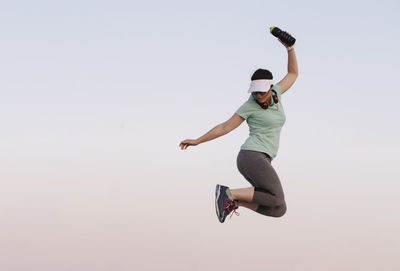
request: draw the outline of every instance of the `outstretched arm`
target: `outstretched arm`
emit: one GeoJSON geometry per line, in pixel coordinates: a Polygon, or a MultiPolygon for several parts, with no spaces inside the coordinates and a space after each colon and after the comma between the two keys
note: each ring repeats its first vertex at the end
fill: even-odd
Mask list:
{"type": "Polygon", "coordinates": [[[294,49],[294,45],[290,47],[289,47],[283,43],[279,38],[278,40],[287,48],[288,54],[288,72],[286,76],[279,82],[277,83],[280,87],[283,93],[286,91],[293,85],[297,78],[298,74],[298,70],[297,61],[294,49]]]}
{"type": "Polygon", "coordinates": [[[202,136],[197,139],[193,140],[194,139],[187,139],[181,142],[179,146],[182,150],[187,148],[189,146],[195,146],[201,143],[212,140],[228,133],[239,126],[244,120],[244,119],[237,114],[235,113],[230,119],[216,126],[208,132],[202,136]]]}

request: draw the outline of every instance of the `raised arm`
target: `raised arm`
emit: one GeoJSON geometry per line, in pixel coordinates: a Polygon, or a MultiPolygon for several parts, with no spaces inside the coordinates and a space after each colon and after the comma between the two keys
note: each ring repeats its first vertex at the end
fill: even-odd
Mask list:
{"type": "Polygon", "coordinates": [[[288,54],[288,72],[286,76],[279,82],[277,83],[280,87],[283,93],[286,91],[293,85],[297,78],[298,74],[298,68],[297,61],[294,48],[294,44],[292,47],[287,47],[279,38],[278,40],[287,48],[288,54]]]}
{"type": "Polygon", "coordinates": [[[197,139],[193,140],[194,139],[187,139],[181,142],[179,146],[182,150],[187,148],[189,146],[195,146],[201,143],[212,140],[228,133],[238,127],[244,120],[244,119],[237,114],[235,113],[230,119],[216,126],[208,132],[202,136],[197,139]]]}

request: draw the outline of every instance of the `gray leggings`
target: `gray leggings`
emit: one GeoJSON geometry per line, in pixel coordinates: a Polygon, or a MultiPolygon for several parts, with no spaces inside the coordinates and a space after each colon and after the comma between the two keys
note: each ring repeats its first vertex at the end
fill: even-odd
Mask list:
{"type": "Polygon", "coordinates": [[[271,158],[266,154],[261,152],[246,150],[240,150],[237,159],[237,166],[239,171],[250,184],[255,187],[255,190],[252,202],[259,204],[258,209],[255,211],[266,216],[279,217],[284,215],[286,211],[286,203],[285,203],[283,190],[278,176],[271,164],[271,158]]]}

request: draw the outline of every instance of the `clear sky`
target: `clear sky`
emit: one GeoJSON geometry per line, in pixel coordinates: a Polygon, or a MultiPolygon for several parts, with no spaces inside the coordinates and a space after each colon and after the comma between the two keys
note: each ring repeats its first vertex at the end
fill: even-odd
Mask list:
{"type": "Polygon", "coordinates": [[[22,1],[2,1],[0,5],[0,74],[0,269],[10,271],[41,270],[222,270],[331,271],[378,270],[399,271],[398,253],[400,249],[400,198],[399,137],[400,97],[398,85],[400,55],[399,50],[400,5],[398,1],[173,1],[22,1]],[[249,133],[246,123],[223,137],[183,151],[178,148],[179,142],[187,138],[196,138],[230,117],[246,99],[251,74],[259,67],[271,70],[277,82],[287,73],[287,54],[285,49],[268,31],[269,26],[278,26],[295,36],[299,75],[298,80],[282,97],[287,120],[282,130],[279,153],[272,163],[282,182],[288,207],[287,215],[278,219],[262,216],[242,208],[240,214],[220,225],[215,214],[213,197],[216,182],[236,188],[249,186],[236,167],[236,155],[249,133]]]}

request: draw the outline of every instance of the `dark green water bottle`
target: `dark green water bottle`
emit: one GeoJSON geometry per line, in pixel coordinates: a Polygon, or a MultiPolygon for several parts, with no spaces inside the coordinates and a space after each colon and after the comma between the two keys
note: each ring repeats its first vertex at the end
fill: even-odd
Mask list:
{"type": "Polygon", "coordinates": [[[291,34],[286,33],[279,28],[274,26],[275,27],[270,27],[270,30],[271,34],[278,38],[284,43],[288,46],[290,47],[291,45],[292,47],[296,40],[296,39],[290,35],[291,34]]]}

